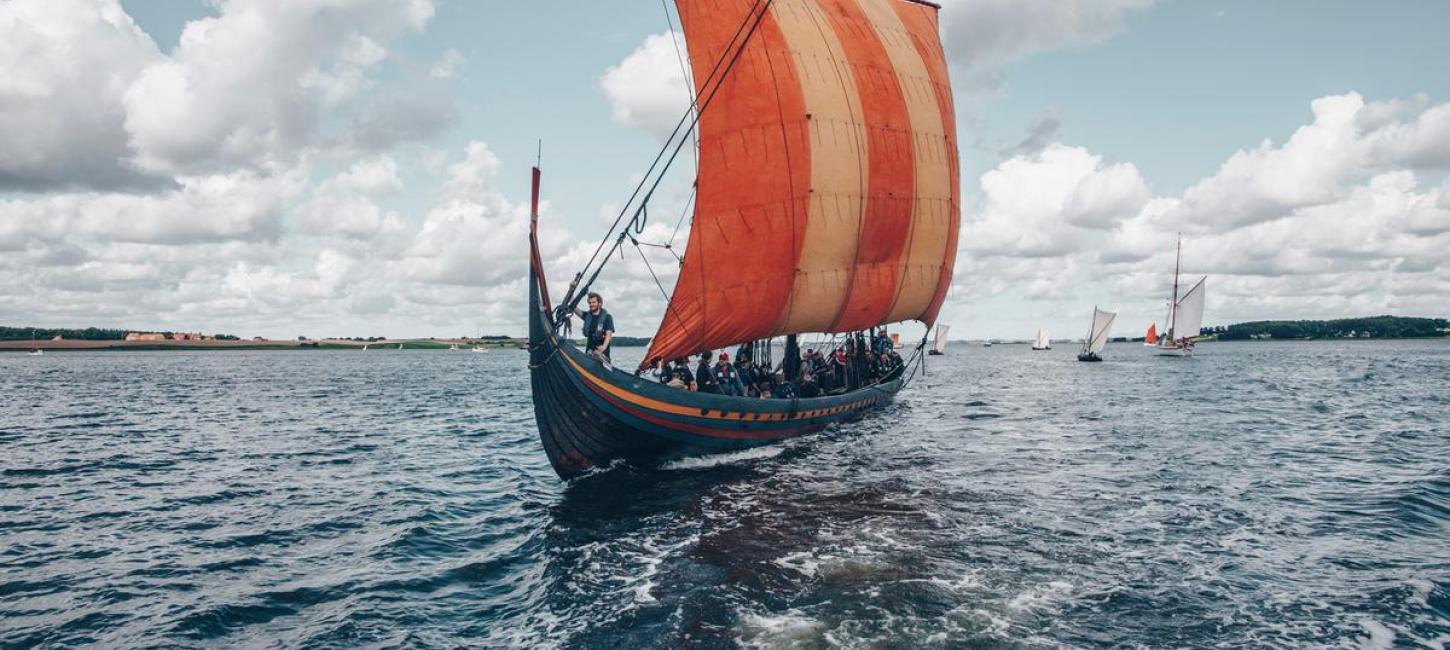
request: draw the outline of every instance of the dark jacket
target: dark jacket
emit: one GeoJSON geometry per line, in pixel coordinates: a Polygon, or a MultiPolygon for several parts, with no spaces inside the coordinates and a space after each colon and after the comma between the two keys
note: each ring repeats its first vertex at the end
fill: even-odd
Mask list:
{"type": "Polygon", "coordinates": [[[714,375],[708,362],[702,361],[697,365],[695,373],[697,384],[697,392],[719,393],[720,389],[719,384],[714,375]]]}
{"type": "Polygon", "coordinates": [[[718,364],[712,368],[712,373],[717,383],[720,393],[725,395],[742,396],[746,394],[744,385],[741,379],[740,372],[735,367],[728,364],[718,364]]]}

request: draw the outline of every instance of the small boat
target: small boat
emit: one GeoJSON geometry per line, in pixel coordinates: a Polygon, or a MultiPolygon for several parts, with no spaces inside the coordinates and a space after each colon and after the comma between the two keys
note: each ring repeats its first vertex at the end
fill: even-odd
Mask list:
{"type": "Polygon", "coordinates": [[[821,431],[833,423],[855,419],[889,402],[915,375],[912,364],[925,352],[925,337],[901,367],[875,380],[849,383],[838,392],[811,398],[766,399],[679,390],[639,376],[655,362],[750,345],[768,351],[770,340],[785,337],[783,375],[793,380],[802,335],[846,335],[864,351],[867,330],[912,319],[932,327],[951,286],[960,222],[959,160],[949,70],[941,45],[937,5],[921,0],[800,1],[796,2],[678,2],[693,73],[695,101],[597,248],[556,303],[552,301],[538,242],[539,168],[534,166],[529,251],[529,365],[535,417],[543,447],[556,473],[565,480],[619,462],[651,463],[677,455],[758,447],[821,431]],[[679,153],[697,141],[684,158],[697,159],[693,223],[674,283],[662,319],[639,368],[633,373],[579,348],[569,334],[570,320],[606,264],[644,232],[653,195],[679,153]]]}
{"type": "Polygon", "coordinates": [[[1044,329],[1039,329],[1037,332],[1033,343],[1031,349],[1037,351],[1051,350],[1051,341],[1049,332],[1044,329]]]}
{"type": "Polygon", "coordinates": [[[1156,328],[1156,323],[1151,323],[1145,334],[1144,345],[1150,347],[1156,345],[1159,339],[1156,328]]]}
{"type": "Polygon", "coordinates": [[[1109,339],[1111,329],[1116,317],[1116,313],[1100,310],[1095,305],[1093,319],[1089,333],[1077,357],[1079,361],[1088,362],[1098,362],[1102,360],[1101,355],[1109,339]]]}
{"type": "Polygon", "coordinates": [[[365,344],[362,349],[362,351],[368,351],[369,349],[369,345],[371,344],[365,344]]]}
{"type": "Polygon", "coordinates": [[[947,344],[947,334],[951,327],[946,324],[937,324],[936,331],[932,347],[928,352],[929,355],[938,356],[943,355],[947,344]]]}
{"type": "Polygon", "coordinates": [[[993,343],[989,340],[985,341],[983,341],[982,346],[983,347],[992,347],[993,343]]]}
{"type": "Polygon", "coordinates": [[[1204,308],[1206,275],[1186,292],[1180,295],[1179,277],[1181,265],[1181,238],[1178,243],[1175,264],[1173,295],[1169,305],[1168,328],[1165,334],[1159,338],[1156,345],[1158,356],[1190,357],[1193,353],[1194,343],[1201,330],[1202,319],[1204,308]]]}
{"type": "Polygon", "coordinates": [[[471,352],[479,353],[488,352],[488,348],[481,345],[477,345],[471,348],[471,352]]]}
{"type": "Polygon", "coordinates": [[[449,348],[450,351],[459,351],[459,348],[457,344],[451,344],[449,348]]]}
{"type": "Polygon", "coordinates": [[[32,348],[26,353],[30,356],[41,356],[44,352],[38,345],[38,340],[35,332],[33,329],[32,338],[32,348]]]}
{"type": "Polygon", "coordinates": [[[403,350],[404,348],[404,344],[400,343],[397,348],[399,350],[403,350]]]}
{"type": "Polygon", "coordinates": [[[27,356],[39,356],[43,355],[44,351],[38,348],[33,348],[27,352],[27,356]]]}

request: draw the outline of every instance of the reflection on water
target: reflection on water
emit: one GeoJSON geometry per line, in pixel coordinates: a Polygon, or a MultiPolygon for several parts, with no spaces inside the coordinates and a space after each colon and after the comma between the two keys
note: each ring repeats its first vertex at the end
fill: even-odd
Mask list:
{"type": "Polygon", "coordinates": [[[1450,638],[1450,398],[1443,389],[1450,353],[1444,342],[1205,344],[1196,360],[1158,359],[1137,346],[1113,345],[1104,364],[1076,364],[1071,349],[1029,353],[1024,346],[956,347],[930,361],[930,374],[879,415],[776,447],[676,460],[654,470],[621,466],[562,485],[552,476],[534,432],[522,353],[373,352],[83,353],[0,357],[0,446],[0,644],[429,646],[530,645],[674,647],[685,645],[953,647],[963,645],[1434,645],[1450,638]]]}

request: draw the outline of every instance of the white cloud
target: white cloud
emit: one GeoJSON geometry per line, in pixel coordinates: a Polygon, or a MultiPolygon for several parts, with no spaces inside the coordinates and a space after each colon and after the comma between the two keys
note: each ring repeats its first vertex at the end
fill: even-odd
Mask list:
{"type": "Polygon", "coordinates": [[[966,209],[956,282],[974,302],[1005,296],[1057,302],[1063,310],[1086,300],[1122,305],[1143,322],[1157,317],[1174,264],[1174,240],[1184,230],[1184,275],[1210,274],[1209,319],[1211,324],[1272,317],[1317,318],[1386,313],[1443,315],[1450,264],[1450,178],[1430,188],[1421,188],[1421,175],[1442,165],[1423,143],[1437,141],[1448,104],[1430,106],[1422,101],[1368,103],[1353,93],[1314,100],[1313,119],[1278,147],[1269,141],[1232,155],[1214,175],[1199,181],[1179,197],[1152,197],[1135,167],[1125,163],[1108,164],[1085,149],[1052,143],[1036,154],[1012,156],[981,176],[980,204],[966,209]]]}
{"type": "Polygon", "coordinates": [[[1147,186],[1132,164],[1104,165],[1101,158],[1084,149],[1053,143],[1036,154],[1014,156],[982,175],[980,182],[982,204],[977,211],[969,210],[963,241],[964,250],[980,255],[1006,254],[1023,257],[1059,256],[1078,249],[1091,230],[1111,229],[1120,219],[1137,214],[1148,198],[1147,186]]]}
{"type": "Polygon", "coordinates": [[[132,154],[123,125],[126,115],[120,100],[140,72],[164,59],[156,46],[116,2],[81,0],[17,0],[0,4],[0,191],[13,189],[37,191],[81,187],[112,189],[158,186],[166,179],[147,176],[121,162],[132,154]]]}
{"type": "Polygon", "coordinates": [[[957,79],[957,87],[969,90],[981,86],[994,86],[1005,64],[1040,52],[1099,43],[1119,34],[1127,13],[1151,7],[1153,0],[942,0],[942,39],[949,57],[966,75],[957,79]]]}
{"type": "Polygon", "coordinates": [[[383,0],[272,2],[233,0],[222,5],[220,15],[189,22],[168,59],[146,68],[124,94],[125,126],[136,154],[133,161],[145,170],[174,173],[225,166],[290,163],[302,149],[316,142],[319,108],[349,99],[368,84],[368,73],[388,55],[384,44],[409,29],[420,30],[431,16],[431,2],[388,2],[383,0]]]}
{"type": "Polygon", "coordinates": [[[600,78],[600,85],[611,105],[615,121],[624,125],[643,129],[662,142],[666,141],[690,105],[692,91],[681,63],[681,53],[684,47],[683,39],[677,40],[672,31],[648,36],[641,45],[617,65],[609,67],[600,78]],[[676,42],[681,49],[677,53],[676,42]]]}
{"type": "Polygon", "coordinates": [[[1185,191],[1182,214],[1176,215],[1185,229],[1196,231],[1230,229],[1284,216],[1297,209],[1328,204],[1344,199],[1353,184],[1376,172],[1398,169],[1423,169],[1450,166],[1450,104],[1431,106],[1407,122],[1396,119],[1418,103],[1394,101],[1367,104],[1357,92],[1318,98],[1311,103],[1314,121],[1300,128],[1280,147],[1266,139],[1255,149],[1241,150],[1230,157],[1216,173],[1185,191]]]}
{"type": "Polygon", "coordinates": [[[449,49],[444,55],[430,70],[429,75],[434,78],[439,79],[446,79],[455,77],[466,62],[466,58],[456,49],[449,49]]]}

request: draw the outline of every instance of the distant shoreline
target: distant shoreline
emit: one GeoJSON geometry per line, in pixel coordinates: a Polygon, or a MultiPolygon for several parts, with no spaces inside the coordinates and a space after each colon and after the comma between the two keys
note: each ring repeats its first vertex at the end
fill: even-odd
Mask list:
{"type": "Polygon", "coordinates": [[[398,350],[399,345],[405,350],[448,350],[456,344],[461,352],[475,347],[506,350],[526,349],[528,343],[523,339],[492,339],[482,340],[460,339],[423,339],[360,341],[340,339],[308,340],[175,340],[153,341],[79,340],[60,340],[14,341],[0,341],[0,351],[26,351],[36,348],[47,351],[101,351],[108,350],[163,351],[181,350],[192,351],[259,350],[351,350],[362,351],[365,346],[371,351],[398,350]]]}

